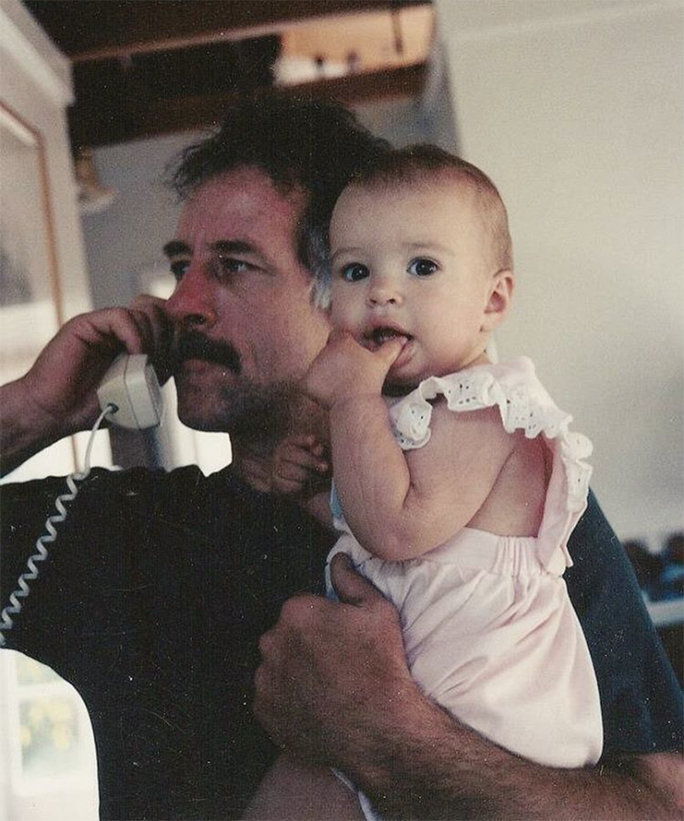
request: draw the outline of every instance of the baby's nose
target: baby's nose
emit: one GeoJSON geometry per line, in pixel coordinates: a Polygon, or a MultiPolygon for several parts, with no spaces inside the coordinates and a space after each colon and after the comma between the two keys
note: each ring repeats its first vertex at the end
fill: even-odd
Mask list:
{"type": "Polygon", "coordinates": [[[404,300],[397,282],[388,277],[380,277],[372,279],[368,293],[368,302],[371,307],[379,307],[389,305],[399,305],[404,300]]]}

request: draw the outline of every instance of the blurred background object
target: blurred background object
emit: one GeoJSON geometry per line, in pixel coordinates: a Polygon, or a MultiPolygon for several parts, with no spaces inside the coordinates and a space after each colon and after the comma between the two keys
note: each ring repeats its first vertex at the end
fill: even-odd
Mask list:
{"type": "Polygon", "coordinates": [[[684,532],[677,531],[669,534],[661,541],[656,540],[655,550],[651,550],[647,539],[628,539],[623,542],[623,546],[631,562],[649,612],[674,668],[680,684],[684,687],[684,532]]]}
{"type": "Polygon", "coordinates": [[[27,0],[26,7],[72,64],[76,102],[68,114],[73,147],[104,145],[202,127],[220,115],[228,97],[275,85],[285,89],[328,80],[321,91],[350,102],[381,97],[391,92],[414,93],[422,86],[433,40],[434,10],[429,0],[301,0],[295,2],[227,0],[163,0],[49,0],[27,0]]]}

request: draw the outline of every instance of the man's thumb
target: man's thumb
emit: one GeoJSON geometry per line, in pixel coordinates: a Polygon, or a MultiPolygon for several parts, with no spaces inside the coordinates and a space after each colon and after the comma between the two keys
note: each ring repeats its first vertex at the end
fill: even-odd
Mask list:
{"type": "Polygon", "coordinates": [[[340,602],[359,606],[377,597],[382,595],[376,588],[355,570],[349,557],[343,553],[337,553],[332,559],[330,565],[330,577],[340,602]]]}

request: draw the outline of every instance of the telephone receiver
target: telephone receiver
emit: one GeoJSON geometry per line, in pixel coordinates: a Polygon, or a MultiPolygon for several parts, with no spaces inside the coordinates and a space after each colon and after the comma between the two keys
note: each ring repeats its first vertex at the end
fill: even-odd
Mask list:
{"type": "Polygon", "coordinates": [[[114,424],[127,429],[138,430],[159,426],[163,417],[163,406],[160,386],[153,368],[146,354],[121,354],[114,361],[104,376],[97,391],[98,399],[102,410],[106,410],[108,406],[114,406],[115,410],[110,410],[106,418],[114,424]]]}

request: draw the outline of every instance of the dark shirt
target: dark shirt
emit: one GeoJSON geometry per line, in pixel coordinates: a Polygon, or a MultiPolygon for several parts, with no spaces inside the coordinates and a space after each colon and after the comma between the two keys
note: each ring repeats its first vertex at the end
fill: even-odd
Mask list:
{"type": "MultiPolygon", "coordinates": [[[[258,639],[277,619],[283,601],[300,590],[322,591],[323,564],[334,538],[295,505],[252,490],[240,482],[230,468],[206,478],[194,467],[166,473],[140,469],[124,472],[93,471],[74,502],[14,628],[6,634],[7,644],[51,666],[80,692],[90,713],[96,741],[102,818],[109,819],[237,818],[277,752],[251,715],[252,678],[259,659],[258,639]]],[[[619,544],[593,499],[570,544],[576,564],[567,574],[569,590],[587,637],[598,677],[604,715],[606,755],[619,750],[645,752],[679,749],[682,730],[680,694],[644,609],[636,582],[619,544]]],[[[64,484],[61,479],[2,487],[2,599],[3,607],[64,484]]]]}

